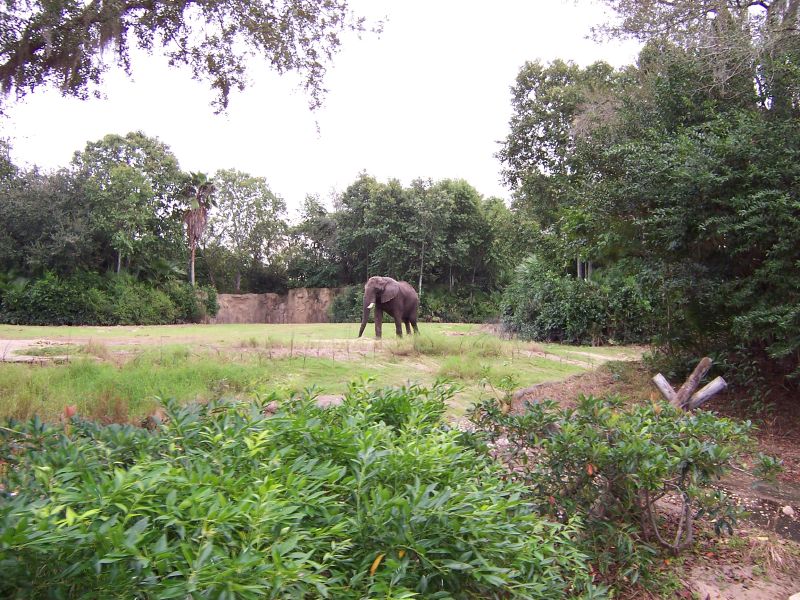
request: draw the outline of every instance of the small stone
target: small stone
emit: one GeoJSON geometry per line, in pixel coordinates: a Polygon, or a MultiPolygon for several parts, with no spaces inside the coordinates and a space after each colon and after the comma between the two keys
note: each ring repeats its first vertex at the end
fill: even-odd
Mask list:
{"type": "Polygon", "coordinates": [[[787,505],[782,508],[782,513],[786,516],[791,517],[789,518],[794,518],[795,514],[795,510],[791,506],[787,505]]]}
{"type": "Polygon", "coordinates": [[[344,400],[342,396],[332,395],[320,395],[316,397],[316,405],[320,408],[327,408],[337,406],[339,406],[344,400]]]}
{"type": "Polygon", "coordinates": [[[800,592],[797,592],[788,598],[788,600],[800,600],[800,592]]]}

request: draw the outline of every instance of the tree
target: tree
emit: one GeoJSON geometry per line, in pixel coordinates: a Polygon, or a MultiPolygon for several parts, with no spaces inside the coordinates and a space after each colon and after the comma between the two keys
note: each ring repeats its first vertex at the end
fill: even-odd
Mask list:
{"type": "Polygon", "coordinates": [[[215,208],[209,216],[207,239],[228,249],[234,261],[234,292],[240,293],[242,273],[249,267],[263,262],[269,259],[277,252],[280,240],[286,229],[286,224],[282,217],[286,209],[285,202],[271,191],[264,178],[257,177],[232,169],[217,171],[213,178],[215,193],[215,208]]]}
{"type": "MultiPolygon", "coordinates": [[[[128,165],[116,165],[110,170],[108,186],[94,189],[94,200],[93,205],[97,208],[91,212],[91,220],[94,230],[102,233],[111,247],[116,253],[116,272],[121,273],[123,255],[130,257],[140,245],[144,246],[150,233],[147,227],[153,215],[149,209],[153,193],[152,189],[144,176],[128,165]]],[[[98,182],[92,181],[87,183],[84,189],[88,192],[90,187],[98,182]]]]}
{"type": "Polygon", "coordinates": [[[266,60],[277,73],[295,72],[302,76],[311,108],[319,106],[324,92],[322,82],[327,64],[340,47],[342,32],[365,30],[364,20],[353,15],[346,0],[289,0],[242,2],[215,0],[203,3],[165,0],[122,0],[115,2],[60,0],[45,3],[40,0],[9,0],[0,18],[0,85],[5,93],[13,91],[19,96],[44,85],[54,85],[67,94],[83,98],[96,90],[108,65],[103,59],[103,51],[112,49],[118,64],[130,73],[130,48],[139,48],[149,52],[160,46],[172,65],[187,65],[196,79],[207,81],[216,93],[215,107],[219,110],[226,109],[231,89],[243,89],[247,81],[247,60],[251,55],[266,60]]]}
{"type": "Polygon", "coordinates": [[[704,70],[712,76],[710,89],[716,95],[729,99],[758,99],[762,107],[783,115],[797,114],[800,97],[800,83],[797,78],[800,61],[800,1],[791,0],[604,0],[621,17],[617,23],[600,28],[598,34],[634,37],[643,41],[667,41],[684,49],[695,51],[704,70]]]}
{"type": "Polygon", "coordinates": [[[557,60],[546,66],[536,62],[526,63],[521,70],[512,89],[512,114],[509,134],[497,156],[504,165],[503,178],[514,191],[514,206],[518,213],[534,221],[555,240],[561,244],[561,260],[575,260],[576,275],[583,276],[583,264],[598,258],[594,241],[585,231],[585,224],[598,221],[580,195],[585,186],[593,184],[591,160],[594,152],[594,143],[608,127],[614,127],[621,100],[620,94],[631,74],[616,70],[601,61],[582,69],[573,63],[557,60]]]}
{"type": "Polygon", "coordinates": [[[304,200],[299,223],[290,229],[289,242],[285,256],[289,278],[294,284],[309,287],[334,287],[340,284],[340,271],[341,263],[337,245],[337,226],[334,214],[330,213],[317,197],[308,195],[304,200]]]}
{"type": "Polygon", "coordinates": [[[338,247],[342,257],[345,282],[350,284],[364,282],[369,278],[370,256],[377,243],[374,233],[367,227],[367,222],[375,194],[380,185],[377,180],[365,173],[361,173],[356,181],[349,186],[336,200],[335,222],[338,235],[338,247]]]}
{"type": "Polygon", "coordinates": [[[81,180],[65,168],[52,174],[33,169],[18,172],[4,182],[3,200],[0,204],[0,266],[4,272],[14,272],[26,276],[38,276],[47,270],[61,274],[72,273],[80,268],[97,269],[101,259],[90,222],[91,211],[86,202],[81,180]]]}
{"type": "Polygon", "coordinates": [[[197,245],[205,232],[208,216],[208,212],[214,204],[215,185],[204,173],[196,172],[189,175],[186,180],[181,194],[188,202],[188,207],[185,211],[184,215],[190,252],[190,267],[189,280],[192,286],[195,286],[195,261],[197,245]]]}
{"type": "Polygon", "coordinates": [[[130,132],[124,136],[110,134],[97,141],[88,143],[84,150],[75,153],[71,163],[71,170],[82,183],[84,190],[84,201],[88,203],[93,233],[101,256],[113,252],[115,259],[107,261],[108,265],[115,264],[116,270],[120,270],[123,253],[138,270],[149,272],[154,260],[177,261],[183,245],[181,226],[183,207],[180,195],[185,178],[174,155],[168,146],[156,138],[149,137],[141,132],[130,132]]]}

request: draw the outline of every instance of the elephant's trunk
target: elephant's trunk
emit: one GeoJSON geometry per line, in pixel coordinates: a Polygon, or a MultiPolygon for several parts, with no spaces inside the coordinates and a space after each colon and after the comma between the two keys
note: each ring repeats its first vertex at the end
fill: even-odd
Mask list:
{"type": "Polygon", "coordinates": [[[360,327],[358,337],[360,338],[364,331],[368,321],[370,310],[372,305],[367,303],[365,299],[364,304],[363,313],[360,327]]]}

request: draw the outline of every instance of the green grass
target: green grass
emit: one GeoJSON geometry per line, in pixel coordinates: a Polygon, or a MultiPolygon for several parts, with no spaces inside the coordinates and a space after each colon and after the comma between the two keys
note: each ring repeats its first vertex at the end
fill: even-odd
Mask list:
{"type": "Polygon", "coordinates": [[[15,351],[14,353],[28,356],[39,357],[54,357],[79,354],[84,353],[82,346],[71,344],[57,344],[59,345],[46,346],[42,347],[28,348],[23,351],[15,351]]]}
{"type": "MultiPolygon", "coordinates": [[[[64,344],[59,349],[73,353],[69,363],[42,365],[0,363],[0,417],[28,418],[35,414],[54,421],[67,405],[76,405],[80,414],[113,421],[139,420],[157,407],[160,398],[174,398],[180,402],[205,401],[227,396],[250,397],[277,391],[285,396],[313,386],[323,394],[343,394],[350,382],[371,379],[379,386],[398,386],[413,383],[429,385],[442,377],[461,387],[450,405],[451,416],[460,416],[471,403],[512,383],[520,388],[545,381],[556,381],[601,364],[602,356],[593,348],[574,348],[503,340],[474,325],[446,324],[423,324],[422,335],[398,339],[391,335],[378,342],[371,335],[357,340],[357,324],[314,324],[306,325],[198,325],[150,327],[28,327],[0,326],[0,339],[46,339],[64,344]],[[592,357],[581,356],[580,351],[592,352],[592,357]]],[[[632,350],[615,348],[609,359],[632,350]]]]}

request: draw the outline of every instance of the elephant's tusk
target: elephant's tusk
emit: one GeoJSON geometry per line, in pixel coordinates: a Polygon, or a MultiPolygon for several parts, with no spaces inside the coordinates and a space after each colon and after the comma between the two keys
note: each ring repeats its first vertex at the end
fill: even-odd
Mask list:
{"type": "Polygon", "coordinates": [[[374,302],[368,305],[368,309],[370,309],[374,308],[375,304],[374,302]]]}

